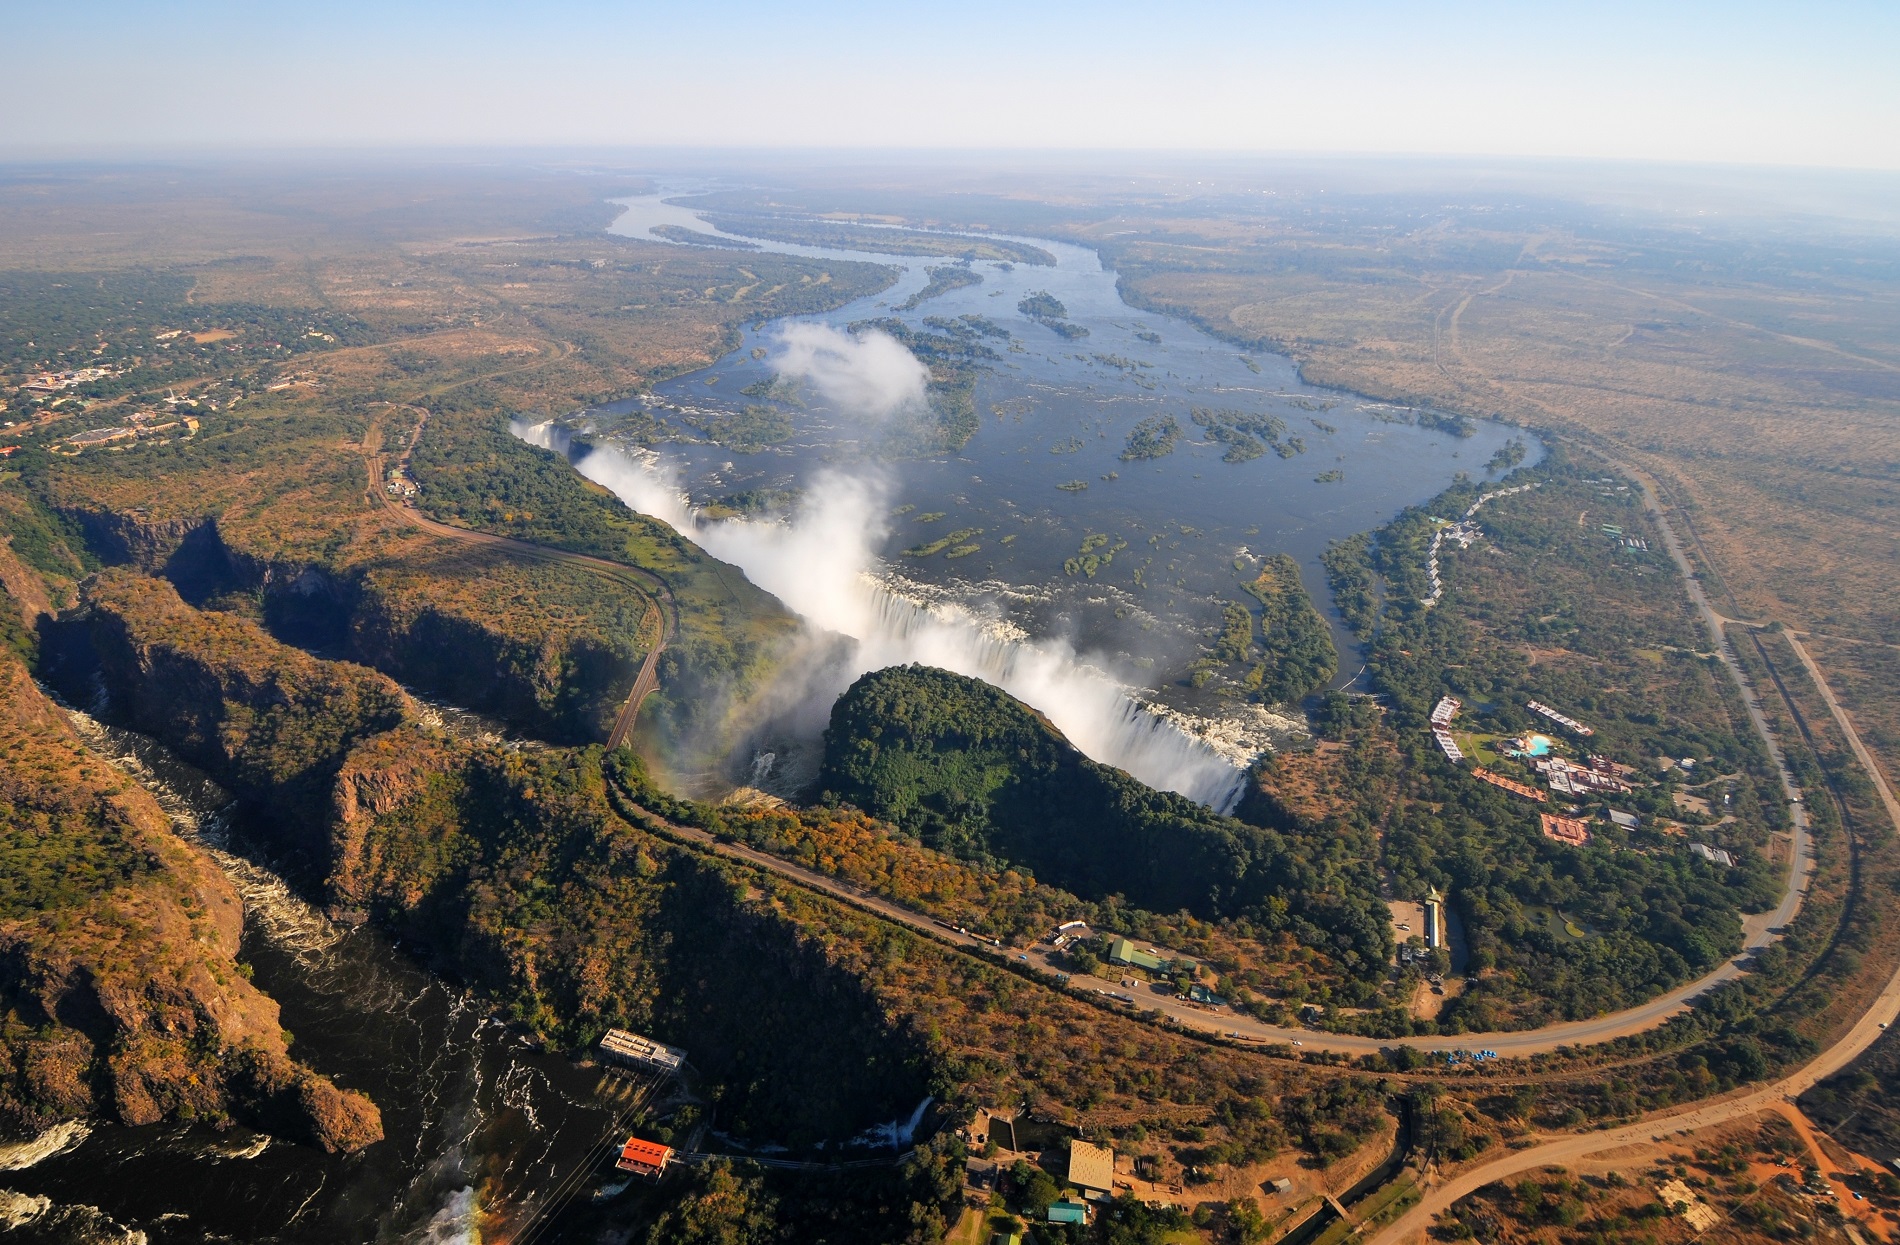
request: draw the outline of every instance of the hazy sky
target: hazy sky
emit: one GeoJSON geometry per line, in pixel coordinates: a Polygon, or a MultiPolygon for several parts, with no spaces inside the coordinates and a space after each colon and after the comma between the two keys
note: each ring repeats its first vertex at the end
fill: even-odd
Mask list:
{"type": "Polygon", "coordinates": [[[395,0],[6,1],[0,4],[0,42],[12,53],[0,82],[0,148],[63,151],[82,146],[504,144],[1091,148],[1448,153],[1635,158],[1900,169],[1900,3],[1426,3],[1294,3],[943,1],[927,4],[808,0],[798,3],[423,2],[395,0]]]}

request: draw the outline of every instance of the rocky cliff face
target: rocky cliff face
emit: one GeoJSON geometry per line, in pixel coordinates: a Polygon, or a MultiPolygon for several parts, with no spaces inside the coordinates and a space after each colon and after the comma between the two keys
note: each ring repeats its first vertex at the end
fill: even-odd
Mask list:
{"type": "Polygon", "coordinates": [[[926,1092],[933,1070],[927,1044],[839,962],[829,933],[792,919],[777,898],[718,864],[633,828],[610,811],[596,753],[591,750],[508,751],[449,740],[409,727],[364,741],[339,773],[334,808],[332,902],[366,913],[414,947],[426,947],[438,969],[482,988],[508,1011],[566,1046],[590,1043],[611,1025],[655,1032],[690,1049],[697,1069],[721,1089],[721,1126],[792,1144],[850,1135],[884,1112],[912,1105],[926,1092]]]}
{"type": "Polygon", "coordinates": [[[66,517],[77,523],[84,532],[87,544],[105,561],[133,566],[148,573],[160,571],[195,535],[199,541],[216,541],[214,521],[206,515],[154,518],[140,508],[121,512],[103,509],[79,508],[66,511],[66,517]]]}
{"type": "MultiPolygon", "coordinates": [[[[586,1046],[610,1025],[659,1030],[694,1048],[697,1067],[729,1090],[720,1110],[730,1126],[789,1141],[839,1138],[923,1096],[931,1074],[925,1042],[886,1015],[883,1002],[837,963],[822,933],[787,918],[776,901],[717,865],[627,825],[611,809],[595,749],[510,749],[446,737],[409,715],[396,686],[371,670],[310,657],[238,617],[184,605],[167,582],[120,570],[96,576],[83,590],[83,618],[115,710],[246,794],[299,856],[302,881],[340,916],[376,920],[443,973],[483,990],[507,1013],[566,1046],[586,1046]],[[321,783],[322,809],[309,804],[321,783]]],[[[320,1114],[321,1101],[259,1076],[258,1095],[320,1114]]]]}
{"type": "MultiPolygon", "coordinates": [[[[158,738],[241,794],[289,816],[320,822],[331,781],[349,749],[360,739],[398,725],[414,713],[409,697],[385,675],[347,663],[322,661],[282,643],[245,618],[188,607],[168,581],[116,569],[95,577],[82,590],[84,624],[116,717],[158,738]]],[[[307,839],[282,845],[298,850],[314,845],[307,839]]]]}
{"type": "Polygon", "coordinates": [[[140,1125],[170,1119],[238,1119],[280,1135],[347,1152],[381,1139],[380,1116],[370,1100],[336,1086],[289,1058],[274,1002],[251,985],[236,961],[243,911],[231,884],[205,856],[177,837],[157,803],[87,748],[11,654],[0,654],[0,1009],[0,1128],[19,1132],[88,1113],[140,1125]]]}
{"type": "Polygon", "coordinates": [[[449,701],[498,716],[551,741],[577,743],[606,736],[642,660],[639,608],[627,619],[613,619],[612,597],[584,575],[509,563],[489,551],[421,549],[413,556],[353,565],[346,556],[363,552],[351,546],[337,562],[291,557],[228,535],[215,517],[153,518],[137,511],[69,507],[66,513],[84,532],[92,551],[106,562],[170,580],[187,601],[201,603],[240,594],[260,602],[271,633],[297,644],[346,651],[357,660],[449,701]],[[518,608],[524,596],[537,599],[533,610],[518,608]]]}

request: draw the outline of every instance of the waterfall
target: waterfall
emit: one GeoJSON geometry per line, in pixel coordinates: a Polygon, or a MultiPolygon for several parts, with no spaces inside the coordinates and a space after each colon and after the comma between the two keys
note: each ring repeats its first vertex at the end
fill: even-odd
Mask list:
{"type": "Polygon", "coordinates": [[[666,523],[713,555],[739,567],[753,583],[776,596],[811,627],[857,641],[848,661],[797,670],[798,698],[825,710],[861,673],[915,662],[990,682],[1042,713],[1086,756],[1125,771],[1150,786],[1179,793],[1224,813],[1234,807],[1244,786],[1245,768],[1082,656],[1061,639],[1022,640],[1001,635],[986,620],[956,606],[929,605],[903,597],[875,576],[877,548],[887,531],[886,489],[873,474],[823,473],[812,480],[805,502],[789,522],[702,518],[653,454],[637,457],[614,447],[574,447],[567,431],[555,424],[514,424],[518,438],[566,456],[584,476],[608,488],[632,509],[666,523]]]}

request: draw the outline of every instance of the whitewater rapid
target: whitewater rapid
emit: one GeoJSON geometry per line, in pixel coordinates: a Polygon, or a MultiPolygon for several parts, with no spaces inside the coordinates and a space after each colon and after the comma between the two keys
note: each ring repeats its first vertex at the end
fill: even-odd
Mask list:
{"type": "Polygon", "coordinates": [[[810,712],[825,712],[858,675],[915,662],[990,682],[1041,712],[1083,753],[1159,789],[1176,792],[1225,813],[1239,800],[1246,766],[1141,701],[1133,690],[1059,638],[1019,639],[960,607],[928,604],[903,597],[882,580],[876,550],[888,533],[888,489],[870,467],[855,475],[832,470],[813,479],[798,510],[784,519],[708,519],[691,505],[684,491],[654,455],[633,455],[613,445],[592,445],[576,454],[567,431],[555,423],[515,423],[511,429],[521,440],[566,456],[583,476],[606,487],[631,509],[667,524],[714,556],[739,567],[755,585],[772,594],[814,631],[855,640],[849,662],[812,665],[785,675],[799,685],[780,691],[810,712]]]}

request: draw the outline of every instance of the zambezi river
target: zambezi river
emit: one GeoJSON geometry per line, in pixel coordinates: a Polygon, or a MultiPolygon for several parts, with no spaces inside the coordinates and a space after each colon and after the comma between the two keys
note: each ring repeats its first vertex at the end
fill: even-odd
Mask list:
{"type": "MultiPolygon", "coordinates": [[[[993,680],[1051,716],[1086,752],[1218,807],[1231,800],[1247,757],[1298,721],[1246,703],[1218,680],[1193,688],[1182,676],[1264,555],[1291,552],[1320,603],[1327,601],[1317,557],[1332,540],[1374,527],[1485,465],[1513,436],[1523,436],[1532,462],[1542,447],[1517,430],[1480,422],[1467,437],[1420,425],[1420,413],[1302,384],[1286,359],[1242,351],[1180,320],[1130,309],[1092,251],[1042,239],[1019,239],[1050,254],[1054,265],[969,263],[980,281],[900,310],[948,260],[757,242],[766,251],[891,265],[896,284],[829,314],[754,325],[726,359],[638,399],[518,432],[570,452],[579,469],[734,563],[826,635],[850,639],[847,654],[805,670],[793,709],[767,719],[728,768],[736,777],[792,791],[813,772],[813,740],[831,701],[859,671],[922,660],[993,680]],[[918,368],[851,325],[889,316],[928,331],[927,318],[979,317],[1001,331],[973,392],[980,428],[959,451],[915,458],[877,450],[918,368]],[[609,434],[635,408],[682,427],[754,405],[785,412],[794,434],[752,454],[684,438],[644,446],[609,434]],[[1193,408],[1278,415],[1303,449],[1230,463],[1193,408]],[[1172,454],[1124,461],[1128,432],[1142,419],[1174,414],[1182,433],[1172,454]],[[718,521],[703,512],[708,502],[766,491],[797,496],[774,516],[718,521]],[[1062,304],[1061,332],[1017,311],[1035,293],[1062,304]]],[[[72,714],[89,741],[146,787],[237,883],[247,906],[243,954],[294,1036],[293,1054],[381,1107],[387,1139],[355,1156],[333,1156],[239,1128],[72,1125],[0,1150],[0,1223],[21,1240],[109,1242],[466,1242],[516,1233],[559,1199],[605,1196],[596,1160],[614,1103],[599,1074],[546,1051],[479,1001],[440,983],[376,930],[337,926],[298,898],[260,862],[237,854],[230,797],[150,740],[72,714]]],[[[613,232],[654,241],[654,225],[715,234],[673,188],[626,202],[613,232]]],[[[1341,685],[1360,664],[1344,634],[1341,685]]],[[[456,729],[490,729],[444,708],[456,729]]]]}
{"type": "Polygon", "coordinates": [[[1352,685],[1363,659],[1332,607],[1319,557],[1333,541],[1373,528],[1467,476],[1495,479],[1494,456],[1516,439],[1534,463],[1543,447],[1522,429],[1370,400],[1305,384],[1288,358],[1241,349],[1180,318],[1132,309],[1094,251],[1044,238],[942,234],[952,246],[997,238],[1039,250],[1051,264],[879,254],[880,226],[861,226],[864,251],[790,244],[717,230],[693,208],[693,186],[623,200],[611,233],[681,246],[733,245],[827,261],[887,264],[897,276],[891,287],[830,312],[749,325],[738,348],[709,368],[659,384],[650,394],[516,430],[521,437],[567,453],[582,472],[737,566],[818,630],[856,641],[850,653],[763,698],[774,707],[734,756],[708,759],[711,788],[744,780],[795,797],[816,771],[816,738],[831,702],[860,672],[915,660],[989,680],[1042,711],[1089,756],[1221,809],[1233,803],[1250,759],[1303,726],[1297,714],[1250,703],[1233,667],[1199,671],[1230,603],[1251,604],[1245,588],[1271,554],[1292,554],[1342,653],[1335,688],[1352,685]],[[955,452],[894,454],[889,447],[917,406],[924,366],[875,321],[940,338],[960,333],[990,353],[974,365],[976,432],[955,452]],[[741,453],[711,439],[764,415],[780,420],[782,440],[741,453]],[[1173,450],[1142,458],[1128,438],[1139,424],[1173,418],[1173,450]],[[1232,424],[1281,428],[1274,452],[1236,451],[1232,424]],[[933,275],[950,267],[962,284],[919,301],[933,275]],[[767,513],[731,516],[733,505],[761,500],[767,513]]]}

